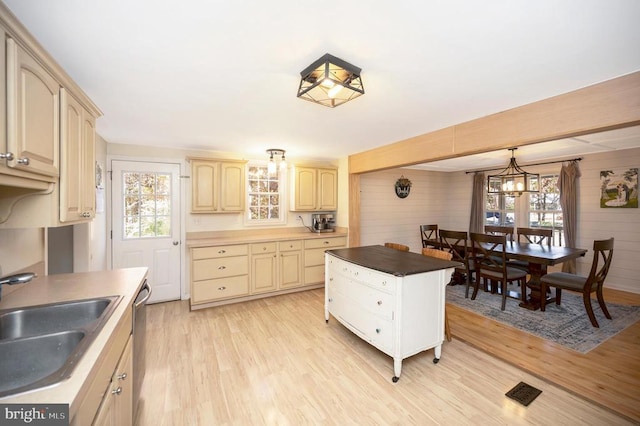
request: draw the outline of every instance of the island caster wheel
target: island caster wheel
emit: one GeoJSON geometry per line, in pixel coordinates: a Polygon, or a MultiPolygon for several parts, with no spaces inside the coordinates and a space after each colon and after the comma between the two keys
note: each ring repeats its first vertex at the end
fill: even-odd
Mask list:
{"type": "Polygon", "coordinates": [[[398,383],[399,377],[395,376],[393,377],[392,378],[392,382],[396,383],[397,381],[398,383]]]}
{"type": "Polygon", "coordinates": [[[437,364],[439,362],[439,358],[434,358],[433,361],[434,364],[437,364]]]}

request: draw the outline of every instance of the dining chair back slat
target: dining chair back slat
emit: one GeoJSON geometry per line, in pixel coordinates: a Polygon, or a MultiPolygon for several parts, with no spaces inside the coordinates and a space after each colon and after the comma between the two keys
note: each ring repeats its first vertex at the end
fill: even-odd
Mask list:
{"type": "MultiPolygon", "coordinates": [[[[591,293],[595,291],[599,305],[607,319],[612,318],[605,304],[603,293],[604,282],[610,268],[612,260],[614,244],[614,237],[606,240],[595,240],[593,246],[593,259],[589,274],[586,277],[575,274],[562,272],[555,272],[542,276],[540,280],[541,288],[541,294],[544,296],[549,287],[553,287],[556,289],[555,300],[556,304],[560,306],[562,291],[564,289],[582,293],[584,305],[591,323],[595,327],[599,327],[591,305],[591,293]]],[[[541,301],[541,311],[545,311],[546,299],[542,296],[541,301]]]]}
{"type": "Polygon", "coordinates": [[[397,243],[389,242],[384,243],[385,247],[391,248],[396,250],[408,252],[411,249],[406,245],[397,243]]]}
{"type": "MultiPolygon", "coordinates": [[[[472,266],[469,261],[469,255],[470,253],[468,241],[468,233],[465,231],[456,231],[439,229],[440,246],[442,250],[452,255],[452,260],[460,262],[465,266],[454,269],[456,273],[465,276],[465,285],[466,283],[465,297],[469,298],[469,288],[473,281],[472,275],[474,271],[472,266]]],[[[472,300],[474,300],[477,294],[478,288],[478,284],[476,280],[472,300]]]]}
{"type": "Polygon", "coordinates": [[[420,231],[422,243],[423,248],[429,247],[433,247],[435,246],[431,243],[438,240],[438,224],[431,224],[429,225],[420,225],[420,231]]]}
{"type": "Polygon", "coordinates": [[[551,229],[543,228],[530,228],[518,227],[516,231],[517,237],[518,242],[530,243],[535,244],[545,245],[550,248],[552,244],[553,235],[553,231],[551,229]]]}
{"type": "Polygon", "coordinates": [[[484,230],[485,234],[496,235],[502,235],[506,236],[509,242],[513,242],[514,240],[513,236],[514,232],[514,228],[510,226],[505,226],[485,225],[484,230]]]}
{"type": "Polygon", "coordinates": [[[492,292],[497,288],[493,285],[497,282],[499,286],[497,289],[502,295],[502,299],[501,310],[505,310],[508,291],[507,284],[517,281],[521,289],[521,298],[524,303],[526,288],[525,282],[527,272],[519,269],[508,267],[506,260],[506,253],[507,235],[494,235],[478,233],[470,233],[471,247],[471,256],[470,263],[474,263],[474,268],[476,272],[476,281],[483,279],[492,283],[492,292]]]}

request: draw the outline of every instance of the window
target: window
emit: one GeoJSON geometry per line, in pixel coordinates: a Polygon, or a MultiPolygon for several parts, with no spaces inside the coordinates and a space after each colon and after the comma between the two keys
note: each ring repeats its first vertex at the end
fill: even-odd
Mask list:
{"type": "Polygon", "coordinates": [[[515,216],[516,196],[497,195],[493,195],[487,195],[486,199],[485,214],[485,225],[514,226],[515,220],[515,216]]]}
{"type": "Polygon", "coordinates": [[[247,222],[254,224],[283,224],[286,216],[284,213],[284,195],[283,191],[285,179],[286,171],[280,170],[273,174],[269,175],[267,164],[249,164],[247,176],[248,182],[248,207],[247,222]]]}
{"type": "Polygon", "coordinates": [[[540,193],[533,193],[521,196],[487,195],[485,207],[485,225],[496,225],[517,227],[548,228],[553,229],[553,245],[563,246],[563,218],[560,203],[560,196],[557,183],[559,175],[554,172],[540,175],[540,193]]]}
{"type": "Polygon", "coordinates": [[[552,228],[554,237],[552,244],[562,246],[563,215],[561,210],[559,190],[557,186],[558,178],[558,174],[549,174],[547,175],[541,175],[540,180],[541,186],[540,193],[534,193],[529,195],[528,220],[528,226],[533,227],[552,228]]]}
{"type": "Polygon", "coordinates": [[[167,237],[171,235],[171,174],[149,172],[145,173],[131,172],[123,172],[123,195],[124,199],[123,224],[123,239],[147,238],[152,237],[167,237]]]}

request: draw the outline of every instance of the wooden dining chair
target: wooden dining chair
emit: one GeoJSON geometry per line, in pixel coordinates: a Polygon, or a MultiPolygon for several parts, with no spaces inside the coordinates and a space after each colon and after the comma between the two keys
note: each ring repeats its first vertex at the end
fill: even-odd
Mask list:
{"type": "MultiPolygon", "coordinates": [[[[459,231],[445,230],[441,229],[439,232],[441,250],[451,254],[454,261],[461,262],[464,266],[455,268],[454,276],[464,277],[466,287],[465,294],[465,298],[469,298],[469,287],[474,282],[473,277],[474,270],[469,261],[469,257],[470,253],[468,241],[468,233],[465,231],[459,231]]],[[[478,289],[478,281],[476,280],[473,294],[471,298],[475,300],[478,289]]]]}
{"type": "MultiPolygon", "coordinates": [[[[519,227],[516,229],[517,239],[518,243],[522,243],[537,244],[545,246],[549,248],[551,247],[553,238],[553,232],[551,229],[543,228],[531,228],[519,227]]],[[[521,260],[513,259],[508,261],[508,266],[518,268],[529,272],[529,262],[521,260]]]]}
{"type": "Polygon", "coordinates": [[[503,235],[507,237],[507,241],[512,242],[514,241],[514,228],[510,226],[485,225],[484,230],[485,234],[496,235],[503,235]]]}
{"type": "MultiPolygon", "coordinates": [[[[449,252],[433,248],[423,248],[422,253],[423,255],[444,260],[452,260],[453,255],[449,252]]],[[[451,335],[448,319],[447,312],[445,307],[444,321],[445,325],[445,335],[446,339],[450,342],[452,340],[451,335]]]]}
{"type": "Polygon", "coordinates": [[[502,296],[501,310],[505,310],[508,291],[507,285],[517,281],[521,288],[521,299],[525,302],[526,286],[525,282],[527,273],[519,269],[507,266],[505,248],[507,240],[505,235],[493,235],[478,233],[470,233],[471,247],[471,261],[474,265],[476,280],[484,279],[492,283],[492,291],[497,290],[502,296]],[[498,289],[494,286],[498,282],[498,289]]]}
{"type": "Polygon", "coordinates": [[[420,231],[422,243],[423,248],[430,247],[435,247],[433,242],[438,240],[438,224],[432,224],[430,225],[420,225],[420,231]]]}
{"type": "Polygon", "coordinates": [[[408,246],[402,244],[390,242],[386,242],[384,245],[389,248],[396,249],[396,250],[408,252],[410,250],[408,246]]]}
{"type": "Polygon", "coordinates": [[[612,318],[605,304],[603,293],[603,286],[611,264],[614,245],[614,237],[607,240],[595,240],[593,246],[593,260],[589,275],[586,277],[574,274],[562,272],[555,272],[547,274],[541,277],[540,281],[541,287],[541,311],[545,311],[546,298],[544,296],[548,287],[556,287],[555,304],[561,305],[562,289],[582,293],[585,307],[589,318],[593,326],[599,328],[599,325],[595,317],[591,303],[591,293],[596,292],[598,302],[607,320],[612,318]]]}

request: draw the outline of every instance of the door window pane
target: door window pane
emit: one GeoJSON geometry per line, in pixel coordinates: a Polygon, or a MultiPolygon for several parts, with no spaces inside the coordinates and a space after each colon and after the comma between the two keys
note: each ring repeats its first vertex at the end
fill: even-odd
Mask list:
{"type": "Polygon", "coordinates": [[[171,236],[171,208],[170,204],[171,192],[171,174],[156,173],[123,172],[123,213],[123,239],[167,237],[171,236]]]}

